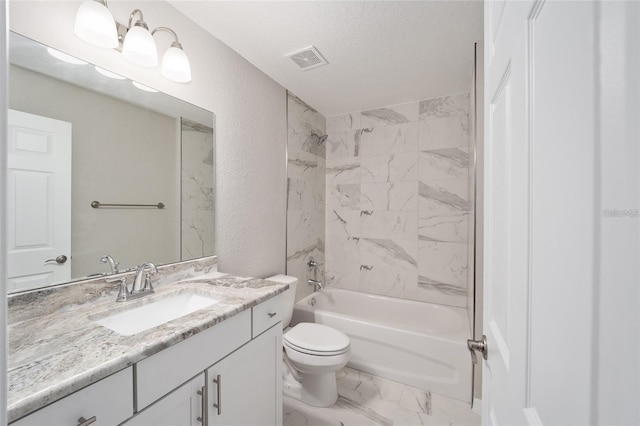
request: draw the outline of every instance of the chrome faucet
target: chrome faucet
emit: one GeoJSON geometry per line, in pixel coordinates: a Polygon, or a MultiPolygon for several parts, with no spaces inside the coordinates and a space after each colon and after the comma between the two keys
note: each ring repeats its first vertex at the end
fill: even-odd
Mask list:
{"type": "Polygon", "coordinates": [[[108,264],[110,268],[110,274],[118,274],[119,272],[119,268],[118,270],[119,263],[115,262],[115,261],[112,256],[108,255],[101,256],[100,261],[102,263],[108,263],[108,264]]]}
{"type": "Polygon", "coordinates": [[[307,281],[308,285],[313,285],[314,287],[314,291],[317,291],[318,289],[322,290],[324,288],[324,284],[321,281],[313,279],[308,279],[307,281]]]}
{"type": "Polygon", "coordinates": [[[157,269],[156,265],[150,262],[144,262],[137,267],[137,271],[132,286],[130,294],[133,295],[147,293],[153,293],[154,291],[151,281],[150,275],[157,273],[157,269]],[[143,278],[144,274],[144,287],[142,284],[143,278]]]}

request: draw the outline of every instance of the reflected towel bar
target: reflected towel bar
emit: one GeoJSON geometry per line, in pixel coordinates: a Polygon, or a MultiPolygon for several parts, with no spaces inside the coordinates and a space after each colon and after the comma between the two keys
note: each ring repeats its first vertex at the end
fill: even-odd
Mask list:
{"type": "Polygon", "coordinates": [[[156,204],[111,204],[101,203],[98,201],[92,201],[91,203],[91,207],[93,208],[108,207],[152,207],[160,209],[163,209],[166,205],[162,203],[161,202],[156,204]]]}

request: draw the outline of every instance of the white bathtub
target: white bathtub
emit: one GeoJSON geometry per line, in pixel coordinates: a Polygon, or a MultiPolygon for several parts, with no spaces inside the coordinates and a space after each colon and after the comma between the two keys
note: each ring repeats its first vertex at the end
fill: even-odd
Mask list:
{"type": "Polygon", "coordinates": [[[291,326],[304,321],[321,323],[342,331],[350,336],[352,355],[349,367],[429,391],[471,403],[472,373],[472,361],[465,342],[470,336],[470,328],[466,309],[412,301],[338,289],[329,288],[312,294],[295,304],[291,326]]]}

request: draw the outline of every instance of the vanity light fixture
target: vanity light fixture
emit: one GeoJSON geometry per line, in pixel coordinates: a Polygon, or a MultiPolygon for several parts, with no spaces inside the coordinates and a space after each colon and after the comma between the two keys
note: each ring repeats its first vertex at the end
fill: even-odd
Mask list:
{"type": "Polygon", "coordinates": [[[48,47],[47,52],[52,56],[60,60],[71,64],[78,65],[85,65],[88,63],[77,58],[57,50],[50,47],[48,47]]]}
{"type": "Polygon", "coordinates": [[[74,29],[74,33],[80,38],[86,42],[97,47],[106,48],[117,48],[119,44],[116,23],[110,11],[108,10],[106,0],[99,1],[93,0],[86,0],[81,5],[76,14],[74,29]]]}
{"type": "Polygon", "coordinates": [[[128,27],[116,22],[107,7],[106,0],[86,0],[80,7],[77,13],[74,32],[81,39],[94,46],[114,48],[121,51],[124,57],[131,62],[144,67],[154,67],[158,65],[158,51],[153,35],[159,31],[169,32],[175,39],[164,54],[161,66],[161,72],[164,77],[172,81],[183,83],[191,82],[191,70],[188,58],[174,31],[167,27],[158,27],[151,32],[143,17],[143,12],[139,9],[134,9],[131,13],[129,18],[128,27]]]}

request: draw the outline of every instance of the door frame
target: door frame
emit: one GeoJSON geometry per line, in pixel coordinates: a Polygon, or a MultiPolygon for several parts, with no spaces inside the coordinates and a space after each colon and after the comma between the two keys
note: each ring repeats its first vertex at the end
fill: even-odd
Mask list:
{"type": "MultiPolygon", "coordinates": [[[[6,170],[7,160],[7,136],[8,114],[8,99],[7,95],[8,87],[8,2],[3,0],[0,3],[0,25],[2,29],[0,33],[0,125],[1,132],[0,137],[0,170],[6,170]]],[[[3,308],[0,312],[0,368],[3,372],[7,370],[7,326],[6,263],[7,256],[5,243],[7,235],[6,230],[6,214],[5,209],[0,209],[0,241],[4,242],[0,246],[0,272],[2,283],[0,290],[0,304],[3,308]]],[[[0,424],[7,424],[6,410],[7,396],[7,387],[6,374],[0,374],[0,424]]],[[[0,200],[6,200],[6,173],[0,173],[0,200]]]]}

